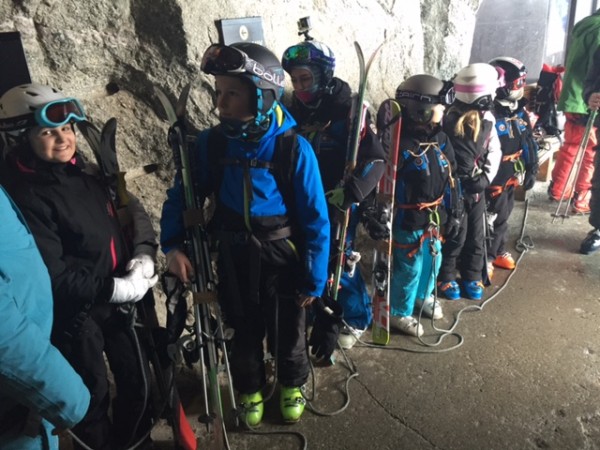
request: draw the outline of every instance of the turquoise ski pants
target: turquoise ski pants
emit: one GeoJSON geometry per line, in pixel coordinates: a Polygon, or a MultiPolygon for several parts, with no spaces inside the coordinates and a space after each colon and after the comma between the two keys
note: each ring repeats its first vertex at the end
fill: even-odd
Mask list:
{"type": "Polygon", "coordinates": [[[391,306],[391,315],[396,316],[409,316],[413,314],[416,299],[425,299],[432,295],[441,264],[441,243],[439,239],[427,237],[421,245],[420,242],[425,230],[409,231],[395,228],[393,235],[394,242],[393,253],[393,268],[390,288],[391,306]],[[411,253],[417,246],[417,250],[411,253]]]}

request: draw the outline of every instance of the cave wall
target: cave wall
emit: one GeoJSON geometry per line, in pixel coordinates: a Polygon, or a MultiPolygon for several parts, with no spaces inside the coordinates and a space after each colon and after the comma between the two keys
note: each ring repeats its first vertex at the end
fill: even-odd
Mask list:
{"type": "Polygon", "coordinates": [[[155,173],[130,181],[128,187],[141,198],[157,226],[165,191],[174,176],[170,151],[165,138],[168,124],[164,113],[153,92],[154,86],[160,86],[173,101],[187,83],[194,82],[188,109],[190,120],[197,129],[212,124],[216,118],[212,104],[212,79],[198,71],[204,48],[218,40],[217,19],[262,16],[265,44],[279,56],[289,46],[301,40],[297,33],[296,22],[301,17],[310,16],[313,28],[310,35],[332,47],[337,59],[336,76],[345,79],[356,89],[358,70],[353,42],[358,40],[367,55],[385,41],[370,74],[367,96],[374,108],[385,98],[393,96],[397,85],[407,76],[425,72],[447,79],[468,62],[479,0],[317,0],[301,2],[281,0],[265,6],[265,2],[242,0],[201,1],[181,0],[96,0],[92,2],[72,0],[3,0],[0,4],[0,31],[17,31],[21,33],[32,80],[51,85],[82,101],[91,120],[101,125],[110,117],[118,118],[117,148],[122,169],[126,170],[153,162],[159,163],[160,169],[155,173]],[[107,85],[119,86],[118,92],[110,95],[107,85]]]}

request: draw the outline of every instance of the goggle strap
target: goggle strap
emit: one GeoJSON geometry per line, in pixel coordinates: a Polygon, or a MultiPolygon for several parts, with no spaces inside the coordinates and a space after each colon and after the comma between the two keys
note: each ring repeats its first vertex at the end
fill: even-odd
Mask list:
{"type": "Polygon", "coordinates": [[[34,127],[37,123],[35,117],[33,113],[28,113],[15,117],[3,119],[0,119],[0,132],[7,132],[20,130],[26,128],[34,127]]]}

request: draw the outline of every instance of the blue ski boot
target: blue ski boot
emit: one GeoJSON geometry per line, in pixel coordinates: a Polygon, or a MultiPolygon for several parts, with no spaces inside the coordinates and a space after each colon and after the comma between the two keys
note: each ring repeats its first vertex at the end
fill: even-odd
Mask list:
{"type": "Polygon", "coordinates": [[[438,292],[442,294],[446,299],[451,300],[456,300],[460,299],[461,295],[460,288],[457,282],[453,280],[454,281],[442,282],[438,282],[438,292]]]}
{"type": "Polygon", "coordinates": [[[468,299],[475,300],[481,300],[483,295],[484,287],[483,283],[478,280],[476,281],[464,281],[463,286],[465,295],[468,299]]]}

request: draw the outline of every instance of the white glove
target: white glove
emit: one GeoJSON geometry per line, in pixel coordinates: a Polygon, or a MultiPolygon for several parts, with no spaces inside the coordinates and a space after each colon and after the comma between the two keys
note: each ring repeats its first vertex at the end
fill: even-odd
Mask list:
{"type": "Polygon", "coordinates": [[[152,257],[146,254],[141,253],[135,256],[126,264],[125,270],[128,272],[132,270],[137,267],[141,267],[143,277],[149,279],[153,277],[155,273],[155,265],[154,261],[152,257]]]}
{"type": "Polygon", "coordinates": [[[157,274],[150,278],[147,278],[143,276],[141,264],[137,264],[133,269],[123,277],[119,278],[113,278],[114,282],[114,286],[113,293],[109,302],[118,304],[130,302],[136,302],[142,299],[148,290],[154,286],[158,280],[157,274]]]}

